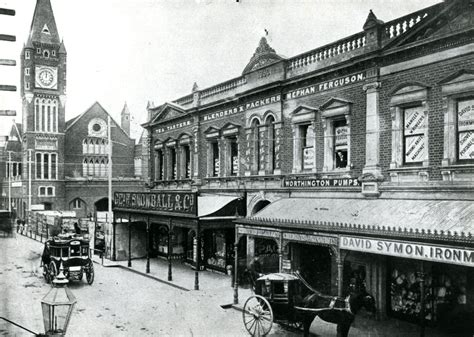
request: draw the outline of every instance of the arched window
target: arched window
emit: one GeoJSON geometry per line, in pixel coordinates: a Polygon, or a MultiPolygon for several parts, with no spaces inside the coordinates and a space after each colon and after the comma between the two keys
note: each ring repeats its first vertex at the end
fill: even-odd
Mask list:
{"type": "Polygon", "coordinates": [[[58,130],[57,123],[58,125],[57,120],[58,116],[57,115],[57,100],[53,100],[52,105],[52,130],[53,132],[57,132],[58,130]]]}
{"type": "Polygon", "coordinates": [[[106,166],[105,161],[103,158],[100,163],[100,168],[99,166],[100,171],[100,175],[101,177],[105,177],[107,175],[106,172],[106,166]]]}
{"type": "Polygon", "coordinates": [[[88,152],[88,148],[87,139],[84,139],[83,142],[83,154],[87,154],[88,152]]]}
{"type": "Polygon", "coordinates": [[[100,154],[106,154],[106,142],[103,138],[101,141],[100,152],[100,154]]]}
{"type": "Polygon", "coordinates": [[[94,163],[94,176],[98,176],[97,177],[101,176],[100,164],[99,159],[96,159],[94,163]]]}
{"type": "Polygon", "coordinates": [[[273,172],[273,171],[276,167],[276,161],[275,150],[276,146],[275,125],[274,126],[275,121],[274,117],[271,115],[269,115],[266,120],[265,123],[267,125],[268,155],[268,168],[269,172],[273,172]]]}
{"type": "Polygon", "coordinates": [[[82,166],[83,170],[83,176],[87,176],[88,174],[88,161],[89,160],[85,159],[84,158],[82,166]]]}
{"type": "Polygon", "coordinates": [[[35,131],[39,131],[40,129],[40,101],[37,97],[35,100],[35,131]]]}
{"type": "Polygon", "coordinates": [[[46,109],[46,120],[45,125],[46,123],[46,130],[44,131],[51,132],[52,122],[52,113],[51,104],[51,100],[47,100],[46,109]]]}
{"type": "Polygon", "coordinates": [[[92,159],[90,159],[88,165],[88,174],[89,176],[93,176],[94,174],[94,163],[92,159]]]}
{"type": "Polygon", "coordinates": [[[257,174],[259,169],[260,169],[260,133],[259,129],[260,123],[258,119],[254,119],[252,122],[253,142],[252,146],[253,150],[253,159],[252,157],[253,168],[254,174],[257,174]]]}

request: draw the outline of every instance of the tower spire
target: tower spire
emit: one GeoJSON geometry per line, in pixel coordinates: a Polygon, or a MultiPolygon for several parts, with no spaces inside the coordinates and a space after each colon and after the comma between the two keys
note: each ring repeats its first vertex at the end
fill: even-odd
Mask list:
{"type": "Polygon", "coordinates": [[[27,45],[28,45],[32,42],[36,42],[52,44],[60,44],[60,40],[50,0],[37,0],[35,9],[31,25],[27,45]]]}

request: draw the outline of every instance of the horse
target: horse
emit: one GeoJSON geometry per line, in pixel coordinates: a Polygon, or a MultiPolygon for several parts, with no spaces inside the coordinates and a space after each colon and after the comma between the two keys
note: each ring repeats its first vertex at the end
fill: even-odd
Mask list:
{"type": "Polygon", "coordinates": [[[305,337],[309,336],[309,329],[314,319],[318,317],[327,322],[337,324],[337,330],[338,336],[347,337],[351,326],[355,318],[356,313],[363,307],[373,315],[376,310],[374,297],[365,291],[351,292],[346,298],[324,295],[314,289],[298,274],[296,274],[307,288],[313,292],[306,296],[302,301],[298,311],[302,317],[304,332],[305,337]]]}

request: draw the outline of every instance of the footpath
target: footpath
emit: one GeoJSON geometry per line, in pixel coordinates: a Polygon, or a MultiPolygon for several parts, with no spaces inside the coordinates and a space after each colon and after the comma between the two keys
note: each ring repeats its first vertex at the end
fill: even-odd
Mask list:
{"type": "MultiPolygon", "coordinates": [[[[168,260],[157,258],[150,259],[150,272],[146,273],[146,259],[132,259],[132,266],[128,268],[128,261],[112,261],[93,254],[93,262],[105,268],[118,268],[132,272],[182,290],[197,292],[207,301],[227,309],[233,308],[241,311],[246,299],[252,295],[250,289],[238,287],[238,304],[233,305],[234,295],[231,276],[206,270],[199,272],[199,290],[194,290],[195,280],[195,271],[189,266],[178,261],[172,260],[172,278],[168,281],[168,260]]],[[[420,336],[420,329],[417,325],[394,319],[389,319],[382,321],[375,321],[358,314],[355,321],[350,330],[349,337],[416,337],[420,336]]],[[[336,337],[335,325],[328,323],[316,318],[311,327],[312,336],[336,337]]],[[[269,336],[297,336],[301,333],[287,332],[275,324],[269,336]]],[[[427,327],[424,336],[429,337],[449,337],[435,329],[427,327]]],[[[44,238],[24,236],[18,233],[14,234],[39,242],[45,242],[44,238]]]]}

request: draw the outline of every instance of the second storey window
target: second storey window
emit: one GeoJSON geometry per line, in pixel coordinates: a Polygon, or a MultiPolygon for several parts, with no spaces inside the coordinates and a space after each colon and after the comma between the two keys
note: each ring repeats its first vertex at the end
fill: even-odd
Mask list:
{"type": "Polygon", "coordinates": [[[212,176],[217,177],[220,175],[220,164],[219,149],[219,145],[217,141],[212,141],[211,144],[212,166],[212,176]]]}
{"type": "Polygon", "coordinates": [[[36,153],[36,179],[43,180],[57,180],[57,153],[36,153]]]}
{"type": "Polygon", "coordinates": [[[346,120],[340,121],[334,121],[334,156],[335,168],[346,168],[348,164],[348,154],[349,156],[348,139],[349,129],[346,120]]]}
{"type": "Polygon", "coordinates": [[[306,124],[304,125],[300,125],[299,128],[301,153],[302,157],[301,159],[302,165],[302,170],[311,170],[314,166],[314,154],[315,156],[314,147],[314,127],[310,124],[306,124]]]}
{"type": "Polygon", "coordinates": [[[164,157],[163,148],[159,148],[158,150],[155,150],[155,180],[163,180],[164,178],[164,157]]]}
{"type": "Polygon", "coordinates": [[[403,143],[404,149],[403,153],[404,157],[404,163],[408,165],[411,164],[421,164],[426,159],[427,151],[425,141],[425,137],[426,117],[420,105],[416,107],[406,108],[404,110],[403,143]]]}
{"type": "Polygon", "coordinates": [[[474,98],[470,98],[457,101],[457,153],[459,161],[474,161],[474,98]]]}
{"type": "Polygon", "coordinates": [[[237,139],[235,138],[231,138],[230,141],[230,161],[231,175],[235,176],[239,174],[239,159],[238,146],[237,139]]]}
{"type": "Polygon", "coordinates": [[[182,178],[186,179],[190,179],[191,177],[191,153],[189,144],[187,145],[183,145],[182,148],[182,178]]]}

